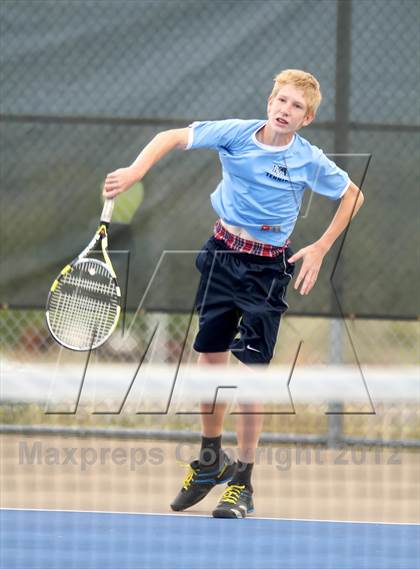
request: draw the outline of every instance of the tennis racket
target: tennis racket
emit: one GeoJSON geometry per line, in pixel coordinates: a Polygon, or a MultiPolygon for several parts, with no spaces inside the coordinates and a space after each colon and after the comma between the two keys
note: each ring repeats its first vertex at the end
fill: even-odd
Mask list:
{"type": "Polygon", "coordinates": [[[65,266],[53,283],[48,295],[46,310],[46,319],[48,328],[53,338],[60,344],[69,349],[79,351],[87,351],[99,347],[111,336],[117,325],[121,310],[121,293],[113,267],[108,254],[108,228],[111,220],[114,203],[113,199],[106,199],[103,208],[98,229],[90,242],[72,262],[65,266]],[[90,253],[99,248],[99,244],[104,260],[89,257],[90,253]]]}

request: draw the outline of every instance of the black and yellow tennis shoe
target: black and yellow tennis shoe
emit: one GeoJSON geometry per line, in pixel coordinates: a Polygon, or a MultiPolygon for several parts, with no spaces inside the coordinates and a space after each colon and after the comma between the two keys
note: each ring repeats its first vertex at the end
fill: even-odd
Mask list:
{"type": "Polygon", "coordinates": [[[175,511],[182,511],[200,502],[210,491],[215,486],[227,482],[231,480],[236,468],[236,463],[230,459],[228,455],[222,450],[220,460],[213,466],[203,467],[196,459],[188,465],[188,472],[184,480],[182,488],[170,506],[175,511]]]}
{"type": "Polygon", "coordinates": [[[245,518],[247,514],[252,513],[254,509],[252,494],[251,490],[244,485],[234,484],[229,484],[222,496],[216,508],[213,512],[213,517],[218,518],[245,518]]]}

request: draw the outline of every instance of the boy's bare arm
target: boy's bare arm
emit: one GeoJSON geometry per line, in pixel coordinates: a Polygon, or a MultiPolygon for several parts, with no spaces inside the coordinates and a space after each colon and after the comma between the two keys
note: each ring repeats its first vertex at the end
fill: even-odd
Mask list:
{"type": "Polygon", "coordinates": [[[185,148],[188,142],[189,128],[184,128],[165,131],[158,134],[149,142],[136,159],[129,167],[118,169],[108,174],[105,181],[103,191],[104,197],[108,198],[112,198],[130,188],[136,182],[142,179],[154,164],[175,148],[185,148]]]}
{"type": "Polygon", "coordinates": [[[361,207],[364,201],[364,197],[361,191],[355,184],[351,182],[349,187],[342,198],[332,221],[320,239],[314,243],[301,249],[288,260],[291,262],[295,262],[300,259],[304,259],[302,265],[294,285],[295,290],[302,284],[300,292],[302,295],[308,294],[316,282],[323,259],[326,254],[339,236],[344,230],[361,207]]]}
{"type": "Polygon", "coordinates": [[[332,221],[317,243],[325,250],[326,254],[339,236],[357,213],[364,201],[364,197],[360,189],[355,184],[351,182],[349,188],[341,199],[338,207],[332,221]]]}

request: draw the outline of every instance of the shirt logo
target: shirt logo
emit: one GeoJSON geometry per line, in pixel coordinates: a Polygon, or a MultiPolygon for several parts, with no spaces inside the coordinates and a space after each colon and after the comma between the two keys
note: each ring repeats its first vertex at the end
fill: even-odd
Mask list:
{"type": "Polygon", "coordinates": [[[288,176],[288,172],[287,168],[277,163],[274,163],[272,169],[272,171],[273,175],[280,176],[288,176]]]}
{"type": "Polygon", "coordinates": [[[269,225],[261,225],[260,227],[261,231],[269,231],[271,230],[278,233],[279,232],[281,231],[281,227],[278,225],[271,226],[269,225]]]}
{"type": "Polygon", "coordinates": [[[282,181],[289,181],[289,173],[287,167],[286,167],[281,164],[277,163],[273,163],[271,170],[271,172],[266,172],[266,176],[270,178],[282,181]]]}

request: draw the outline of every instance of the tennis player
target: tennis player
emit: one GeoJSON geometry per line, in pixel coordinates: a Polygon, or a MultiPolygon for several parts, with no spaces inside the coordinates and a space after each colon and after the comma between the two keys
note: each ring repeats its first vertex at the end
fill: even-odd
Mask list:
{"type": "MultiPolygon", "coordinates": [[[[293,277],[295,261],[303,261],[293,287],[306,296],[315,284],[324,257],[363,203],[363,194],[344,172],[318,148],[296,133],[314,120],[321,98],[320,86],[315,77],[305,71],[288,69],[275,76],[273,89],[268,99],[267,118],[263,120],[230,120],[195,122],[188,127],[161,132],[146,146],[132,165],[108,174],[104,186],[104,196],[114,197],[139,181],[158,160],[175,148],[188,149],[208,148],[218,152],[222,166],[222,180],[211,195],[211,203],[218,217],[212,235],[198,255],[196,265],[201,274],[196,303],[199,314],[199,330],[193,347],[200,353],[198,360],[201,365],[227,364],[230,351],[244,366],[267,365],[272,358],[281,317],[287,308],[285,297],[286,289],[293,277]],[[298,216],[304,191],[306,187],[332,200],[338,200],[338,207],[331,222],[319,239],[293,254],[288,242],[298,216]]],[[[226,405],[222,403],[212,404],[203,402],[201,406],[202,443],[199,457],[191,463],[182,487],[170,507],[178,512],[200,502],[217,484],[229,483],[213,513],[213,517],[240,518],[253,511],[253,490],[251,478],[263,416],[261,403],[242,405],[237,425],[238,461],[233,461],[221,448],[223,421],[226,405]]]]}

